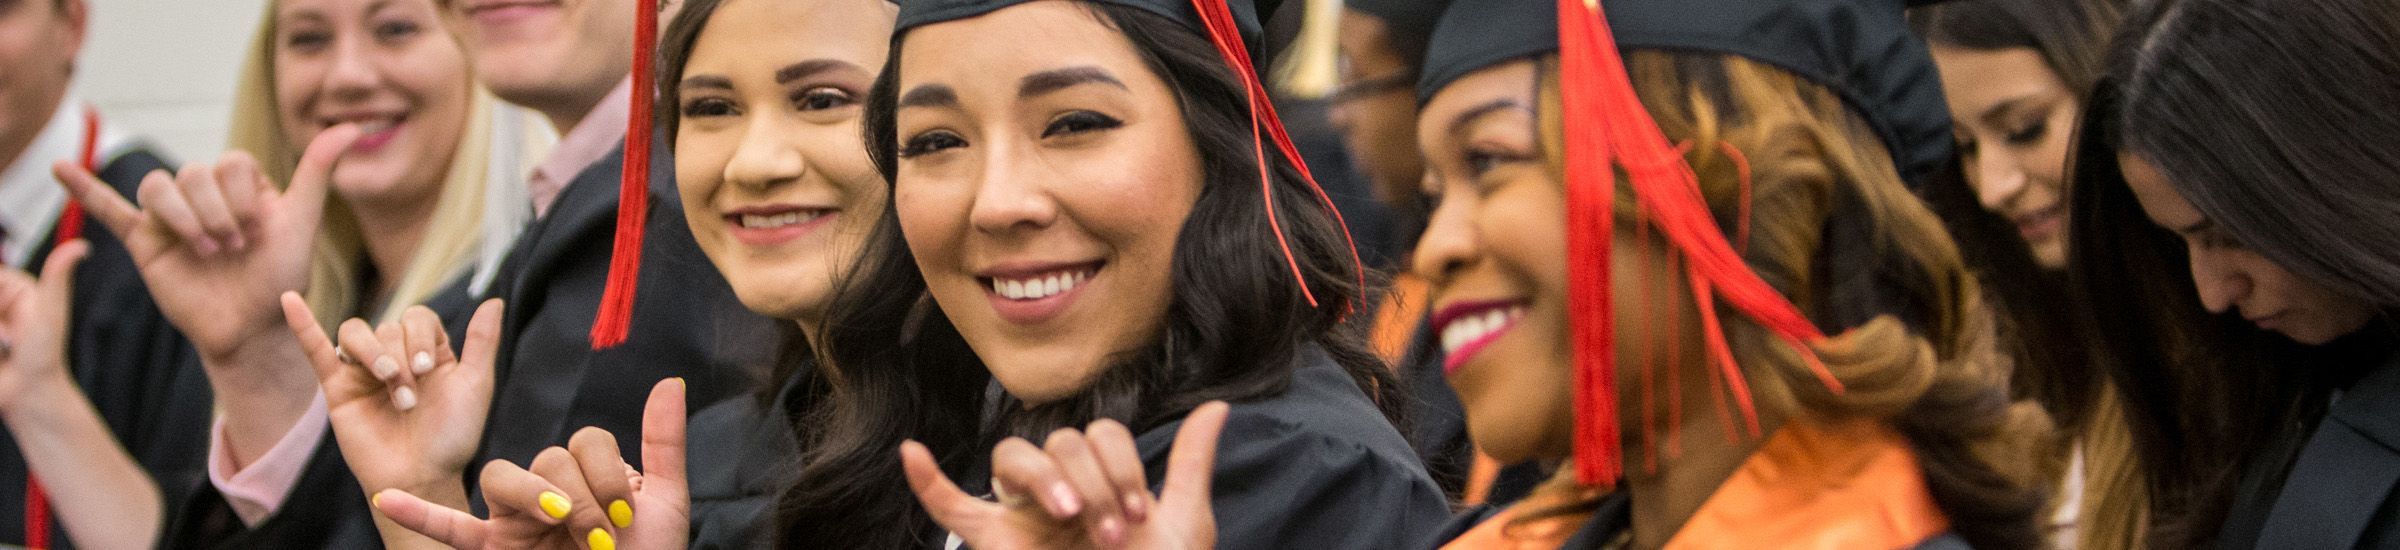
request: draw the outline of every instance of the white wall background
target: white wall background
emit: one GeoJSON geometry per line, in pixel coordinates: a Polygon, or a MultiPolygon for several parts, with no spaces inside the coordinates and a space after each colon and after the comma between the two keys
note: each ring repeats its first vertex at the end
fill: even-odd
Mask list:
{"type": "Polygon", "coordinates": [[[90,27],[75,80],[74,94],[98,106],[112,125],[148,138],[179,161],[213,160],[223,148],[235,77],[266,0],[86,0],[91,10],[90,27]]]}

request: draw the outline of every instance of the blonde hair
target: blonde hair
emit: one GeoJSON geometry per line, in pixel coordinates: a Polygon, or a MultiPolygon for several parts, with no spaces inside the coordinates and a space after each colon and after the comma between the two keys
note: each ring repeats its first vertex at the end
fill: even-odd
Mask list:
{"type": "MultiPolygon", "coordinates": [[[[2039,546],[2037,523],[2045,480],[2035,466],[2052,436],[2048,417],[2032,402],[2009,402],[2006,389],[2011,360],[1995,346],[1994,319],[1960,253],[1937,217],[1906,188],[1880,138],[1833,92],[1781,69],[1736,55],[1630,51],[1625,65],[1639,97],[1664,134],[1684,142],[1702,194],[1747,264],[1818,322],[1858,323],[1812,347],[1845,391],[1830,391],[1792,348],[1727,305],[1718,304],[1729,344],[1749,379],[1758,408],[1822,421],[1875,420],[1895,426],[1919,451],[1929,487],[1957,533],[1975,546],[2039,546]],[[1863,231],[1833,231],[1835,224],[1854,224],[1863,231]],[[1742,152],[1742,162],[1722,151],[1726,147],[1742,152]],[[1873,305],[1901,303],[1900,311],[1873,305]],[[1750,218],[1737,219],[1746,202],[1750,218]]],[[[1564,174],[1558,75],[1545,69],[1541,87],[1543,136],[1554,174],[1564,174]]],[[[1630,191],[1620,182],[1618,219],[1639,219],[1630,191]]]]}
{"type": "MultiPolygon", "coordinates": [[[[491,122],[495,99],[470,78],[468,117],[446,171],[436,205],[404,272],[383,275],[396,282],[390,299],[367,310],[370,320],[379,323],[395,320],[407,306],[419,304],[445,288],[474,265],[483,236],[482,223],[486,199],[487,165],[492,155],[491,122]]],[[[295,144],[283,134],[277,100],[274,75],[276,2],[269,1],[238,80],[227,146],[256,156],[262,172],[279,185],[289,185],[304,144],[295,144]]],[[[357,287],[360,270],[364,268],[365,240],[354,213],[336,194],[329,194],[311,263],[306,299],[321,324],[329,327],[356,314],[371,291],[357,287]]],[[[457,23],[445,17],[443,25],[457,23]]]]}

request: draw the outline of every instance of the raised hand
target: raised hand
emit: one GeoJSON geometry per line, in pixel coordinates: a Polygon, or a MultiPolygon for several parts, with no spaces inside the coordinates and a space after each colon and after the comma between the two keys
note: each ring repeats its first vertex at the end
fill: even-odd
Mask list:
{"type": "Polygon", "coordinates": [[[964,493],[942,472],[926,447],[911,440],[900,447],[908,482],[932,518],[977,550],[1019,550],[1072,548],[1213,549],[1216,532],[1209,491],[1217,442],[1229,409],[1223,402],[1212,402],[1191,411],[1178,431],[1161,494],[1152,495],[1131,433],[1123,425],[1106,419],[1092,423],[1084,432],[1066,428],[1052,434],[1041,448],[1015,437],[1001,443],[993,452],[994,489],[1001,502],[987,502],[964,493]]]}
{"type": "Polygon", "coordinates": [[[481,487],[492,518],[482,520],[455,507],[435,504],[408,492],[390,490],[377,494],[376,507],[397,525],[447,545],[460,549],[521,548],[613,550],[618,549],[681,549],[689,544],[690,501],[685,466],[686,389],[681,379],[667,379],[655,386],[646,404],[642,446],[644,470],[637,471],[625,463],[613,434],[590,426],[574,434],[568,447],[552,447],[537,455],[530,470],[500,459],[490,462],[482,472],[481,487]]]}
{"type": "Polygon", "coordinates": [[[66,372],[64,355],[67,340],[74,269],[89,253],[88,243],[77,240],[59,246],[50,254],[38,281],[22,272],[0,268],[0,416],[9,413],[11,408],[31,402],[26,396],[30,392],[72,390],[73,382],[66,372]]]}
{"type": "Polygon", "coordinates": [[[139,208],[77,164],[61,161],[52,170],[90,214],[124,242],[161,310],[206,358],[229,358],[257,335],[277,332],[275,296],[286,291],[301,290],[308,282],[310,255],[322,215],[334,162],[359,136],[356,126],[343,124],[324,131],[312,141],[300,161],[290,186],[281,191],[259,171],[257,162],[244,152],[227,152],[217,165],[191,163],[172,176],[163,171],[151,173],[139,187],[139,208]]]}
{"type": "Polygon", "coordinates": [[[281,296],[284,318],[314,368],[325,396],[328,418],[348,465],[368,493],[393,488],[408,490],[455,505],[466,504],[462,478],[479,441],[493,395],[494,369],[503,306],[498,299],[484,302],[469,322],[463,354],[455,353],[439,316],[419,305],[405,310],[400,320],[372,330],[363,319],[350,319],[341,325],[339,344],[328,337],[303,299],[289,291],[281,296]]]}

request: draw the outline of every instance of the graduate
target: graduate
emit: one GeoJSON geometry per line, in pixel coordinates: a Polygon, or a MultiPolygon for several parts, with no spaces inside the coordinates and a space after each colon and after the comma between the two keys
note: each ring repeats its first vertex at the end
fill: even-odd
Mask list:
{"type": "Polygon", "coordinates": [[[2400,160],[2389,148],[2368,145],[2400,136],[2400,118],[2389,108],[2400,73],[2400,43],[2390,30],[2400,23],[2400,4],[2384,0],[2277,2],[2183,1],[2149,8],[2127,19],[2083,116],[2083,134],[2074,154],[2069,275],[2078,299],[2087,300],[2099,321],[2092,343],[2124,396],[2136,448],[2151,487],[2148,541],[2160,547],[2279,548],[2381,548],[2400,544],[2400,519],[2389,502],[2400,483],[2400,367],[2393,313],[2400,304],[2399,192],[2391,184],[2400,160]]]}
{"type": "Polygon", "coordinates": [[[2139,548],[2145,489],[2115,387],[2109,383],[2105,367],[2089,355],[2086,303],[2073,300],[2065,285],[2068,153],[2085,96],[2099,77],[2107,39],[2120,19],[2120,2],[2073,0],[1958,0],[1911,9],[1910,27],[1926,40],[1940,73],[1975,208],[1947,212],[1938,197],[1930,198],[1968,255],[2010,260],[1976,268],[1995,307],[2003,312],[2002,341],[2017,361],[2010,384],[2018,396],[2039,401],[2060,428],[2060,445],[2042,464],[2059,478],[2049,529],[2054,543],[2064,548],[2139,548]]]}
{"type": "Polygon", "coordinates": [[[120,240],[94,228],[53,176],[58,163],[95,173],[106,185],[130,196],[146,174],[170,167],[162,154],[71,93],[70,85],[90,24],[90,5],[83,0],[34,0],[0,5],[0,85],[0,261],[20,292],[10,299],[11,317],[0,330],[0,376],[11,380],[0,407],[0,543],[48,547],[146,548],[166,519],[157,499],[178,497],[201,476],[211,393],[191,344],[159,313],[120,240]],[[30,281],[37,272],[45,280],[37,287],[30,281]]]}
{"type": "MultiPolygon", "coordinates": [[[[630,2],[577,2],[499,14],[483,3],[446,2],[475,75],[497,98],[543,115],[563,137],[526,182],[536,219],[517,240],[483,293],[508,304],[475,306],[480,297],[462,280],[428,300],[428,311],[381,325],[345,322],[341,370],[315,372],[325,395],[320,423],[294,422],[275,447],[319,441],[310,452],[283,454],[246,468],[297,474],[225,477],[261,480],[260,484],[218,483],[189,503],[192,519],[169,530],[168,542],[181,547],[345,547],[371,545],[383,534],[414,537],[402,530],[378,530],[366,495],[397,486],[465,508],[476,490],[467,468],[496,456],[529,461],[534,453],[586,425],[638,434],[638,412],[632,405],[658,376],[685,376],[704,404],[748,391],[753,381],[746,373],[763,369],[763,341],[772,336],[764,319],[738,307],[720,275],[707,268],[684,226],[668,174],[624,173],[619,147],[625,140],[633,99],[627,56],[632,31],[630,2]],[[641,304],[621,303],[604,314],[601,304],[612,273],[622,273],[621,287],[651,281],[641,304]],[[612,267],[609,253],[624,232],[629,243],[658,259],[644,271],[612,267]],[[256,521],[245,521],[236,494],[264,495],[272,513],[256,521]],[[595,317],[647,326],[639,331],[594,331],[595,317]],[[632,215],[618,216],[619,191],[627,180],[636,199],[632,215]],[[467,310],[491,317],[486,331],[460,321],[467,310]],[[529,16],[555,24],[523,26],[529,16]]],[[[294,295],[284,298],[285,329],[325,330],[313,320],[342,314],[314,311],[294,295]]],[[[296,350],[280,368],[298,368],[315,358],[296,350]]]]}
{"type": "Polygon", "coordinates": [[[1927,548],[2030,548],[2043,544],[2034,520],[2043,503],[2030,462],[2047,430],[2038,408],[2009,403],[1982,295],[1940,223],[1911,192],[1948,159],[1948,122],[1925,50],[1902,26],[1898,6],[1869,2],[1458,1],[1437,27],[1424,81],[1418,134],[1438,204],[1414,263],[1435,287],[1434,322],[1448,353],[1446,367],[1479,447],[1499,460],[1563,460],[1558,477],[1507,508],[1480,507],[1456,521],[1428,546],[1450,549],[1676,547],[1927,548]]]}

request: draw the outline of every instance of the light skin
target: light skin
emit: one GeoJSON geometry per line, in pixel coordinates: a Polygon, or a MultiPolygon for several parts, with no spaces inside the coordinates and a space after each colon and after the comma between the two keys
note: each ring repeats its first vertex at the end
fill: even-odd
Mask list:
{"type": "Polygon", "coordinates": [[[0,414],[31,474],[46,482],[59,524],[78,547],[102,549],[152,548],[157,537],[162,506],[158,485],[117,441],[112,431],[66,369],[67,328],[71,325],[73,278],[75,269],[91,248],[81,240],[60,245],[49,254],[39,280],[16,270],[0,269],[0,339],[9,342],[9,351],[0,352],[0,414]]]}
{"type": "Polygon", "coordinates": [[[790,2],[736,0],[719,6],[697,40],[678,86],[681,99],[675,162],[687,221],[696,240],[750,310],[795,321],[813,334],[838,276],[843,273],[887,204],[887,187],[860,144],[862,100],[885,59],[895,7],[881,0],[790,2]]]}
{"type": "Polygon", "coordinates": [[[1142,62],[1132,43],[1074,2],[1033,2],[974,17],[912,29],[901,55],[897,122],[900,156],[894,198],[901,227],[934,299],[1006,391],[1031,405],[1078,393],[1116,357],[1156,340],[1171,296],[1172,256],[1176,238],[1201,189],[1199,159],[1171,89],[1142,62]],[[1044,297],[1014,298],[1015,288],[994,289],[995,280],[1008,288],[1021,281],[1058,283],[1062,292],[1044,297]],[[989,36],[1017,37],[995,43],[989,36]]]}
{"type": "Polygon", "coordinates": [[[561,134],[578,125],[631,71],[631,31],[634,26],[635,6],[634,0],[442,0],[462,21],[458,30],[476,64],[477,77],[500,99],[542,113],[561,134]]]}
{"type": "Polygon", "coordinates": [[[2305,345],[2322,345],[2361,329],[2378,314],[2370,302],[2345,295],[2335,289],[2300,276],[2251,249],[2185,199],[2157,165],[2136,154],[2120,153],[2118,158],[2125,181],[2151,222],[2175,233],[2186,243],[2191,276],[2203,307],[2216,314],[2236,312],[2262,330],[2272,330],[2305,345]]]}
{"type": "MultiPolygon", "coordinates": [[[[469,95],[465,55],[444,28],[439,10],[428,0],[282,0],[277,7],[273,54],[277,113],[286,141],[303,144],[335,124],[349,123],[372,127],[344,157],[333,175],[334,192],[351,207],[363,234],[377,236],[365,241],[367,256],[381,277],[372,296],[386,297],[413,255],[437,201],[467,118],[469,95]]],[[[237,239],[229,220],[215,220],[211,234],[237,239]]]]}
{"type": "Polygon", "coordinates": [[[1416,100],[1412,78],[1407,85],[1377,87],[1377,82],[1412,74],[1412,66],[1390,46],[1384,20],[1357,10],[1345,9],[1342,14],[1337,38],[1341,54],[1340,73],[1343,91],[1328,113],[1330,121],[1341,130],[1345,144],[1359,167],[1373,179],[1376,199],[1391,205],[1413,211],[1421,207],[1418,203],[1425,164],[1416,147],[1416,100]]]}
{"type": "MultiPolygon", "coordinates": [[[[1504,463],[1571,458],[1574,431],[1572,346],[1569,340],[1565,189],[1551,173],[1539,141],[1533,86],[1535,68],[1529,60],[1503,63],[1467,75],[1443,88],[1421,112],[1418,136],[1430,170],[1426,192],[1440,199],[1413,259],[1413,269],[1430,281],[1436,328],[1449,352],[1448,378],[1466,410],[1469,434],[1480,450],[1504,463]],[[1487,319],[1504,319],[1494,330],[1487,319]]],[[[1638,391],[1644,366],[1654,367],[1655,387],[1681,388],[1684,404],[1710,403],[1705,366],[1695,351],[1676,364],[1644,352],[1672,346],[1700,350],[1698,322],[1686,279],[1669,267],[1665,250],[1654,240],[1639,239],[1622,217],[1612,245],[1612,293],[1626,477],[1621,487],[1632,496],[1633,544],[1644,549],[1662,546],[1760,443],[1758,437],[1729,442],[1715,422],[1685,421],[1662,434],[1676,441],[1671,451],[1640,439],[1644,410],[1638,391]],[[1656,469],[1644,467],[1645,452],[1659,451],[1656,469]]],[[[1762,409],[1761,425],[1770,432],[1779,424],[1780,416],[1762,409]]]]}
{"type": "Polygon", "coordinates": [[[83,0],[71,0],[61,3],[50,0],[0,0],[0,166],[10,165],[26,150],[57,110],[67,91],[78,53],[87,31],[88,9],[83,0]]]}
{"type": "Polygon", "coordinates": [[[1970,180],[1983,207],[2014,222],[2041,266],[2055,271],[2064,268],[2066,243],[2065,172],[2069,144],[2080,110],[2080,101],[2037,51],[2030,48],[1972,49],[1936,45],[1932,50],[1955,123],[1956,138],[1971,175],[1970,180]]]}
{"type": "MultiPolygon", "coordinates": [[[[809,2],[735,0],[718,6],[695,42],[681,81],[676,157],[679,187],[695,238],[749,309],[794,322],[814,333],[838,276],[846,271],[886,201],[885,185],[860,144],[861,99],[885,57],[895,7],[880,0],[809,2]],[[821,223],[745,228],[742,216],[818,215],[821,223]]],[[[488,521],[465,514],[463,502],[446,502],[438,496],[399,490],[378,493],[377,504],[397,526],[459,548],[681,547],[688,531],[689,502],[678,475],[667,476],[659,469],[682,456],[681,384],[657,388],[645,417],[645,476],[624,463],[613,434],[593,427],[578,431],[567,446],[547,449],[526,467],[495,460],[482,469],[482,486],[493,515],[488,521]],[[546,491],[566,505],[554,516],[540,505],[546,491]]],[[[489,375],[489,362],[467,364],[489,375]]],[[[475,397],[488,402],[488,389],[475,397]]]]}

